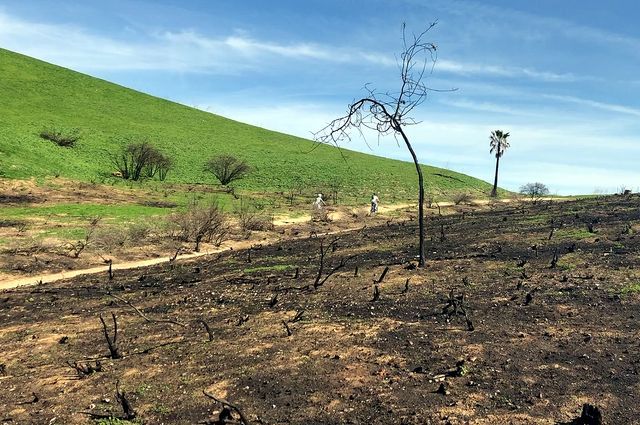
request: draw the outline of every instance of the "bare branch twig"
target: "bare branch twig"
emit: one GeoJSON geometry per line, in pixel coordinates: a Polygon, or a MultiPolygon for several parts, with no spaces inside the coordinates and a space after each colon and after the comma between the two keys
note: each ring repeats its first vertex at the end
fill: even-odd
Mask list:
{"type": "Polygon", "coordinates": [[[250,423],[244,414],[239,407],[221,398],[216,397],[213,395],[206,392],[206,390],[203,390],[203,394],[207,397],[235,411],[240,417],[241,423],[245,425],[250,425],[250,423]]]}
{"type": "Polygon", "coordinates": [[[134,309],[140,316],[148,322],[152,323],[156,322],[157,323],[166,323],[178,325],[183,327],[187,326],[185,324],[169,319],[152,319],[147,316],[140,310],[134,305],[130,302],[112,293],[107,293],[112,297],[128,305],[134,309]]]}

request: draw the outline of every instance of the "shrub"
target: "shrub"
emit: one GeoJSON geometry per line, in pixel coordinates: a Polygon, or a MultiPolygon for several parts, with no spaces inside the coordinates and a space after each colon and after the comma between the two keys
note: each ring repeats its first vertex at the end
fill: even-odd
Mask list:
{"type": "Polygon", "coordinates": [[[80,140],[79,129],[76,128],[68,130],[63,130],[55,128],[49,128],[41,131],[39,135],[43,139],[48,140],[53,142],[57,145],[63,147],[71,147],[75,146],[76,142],[80,140]]]}
{"type": "Polygon", "coordinates": [[[226,238],[228,231],[228,223],[222,211],[216,202],[212,202],[207,205],[202,205],[194,202],[183,212],[174,214],[170,216],[170,223],[173,223],[175,229],[173,236],[185,242],[195,242],[195,246],[194,250],[198,253],[201,242],[212,243],[219,246],[226,238]]]}
{"type": "Polygon", "coordinates": [[[87,227],[85,231],[85,236],[83,240],[79,240],[74,243],[69,242],[63,245],[62,249],[67,251],[67,255],[68,255],[74,258],[79,258],[80,254],[88,247],[90,243],[93,244],[93,237],[95,232],[98,228],[99,224],[102,219],[102,216],[97,216],[90,219],[87,227]]]}
{"type": "Polygon", "coordinates": [[[158,200],[146,200],[148,201],[143,201],[139,203],[140,205],[159,208],[165,208],[169,209],[174,208],[178,206],[175,202],[158,200]]]}
{"type": "Polygon", "coordinates": [[[143,177],[153,178],[157,174],[160,180],[165,180],[168,172],[173,167],[173,161],[148,142],[142,142],[140,143],[129,143],[121,152],[111,155],[111,161],[118,171],[119,176],[126,180],[138,181],[143,177]]]}
{"type": "Polygon", "coordinates": [[[220,155],[210,159],[205,163],[204,170],[212,173],[220,182],[224,186],[236,180],[242,179],[244,177],[251,171],[251,167],[243,160],[241,160],[231,155],[220,155]]]}
{"type": "Polygon", "coordinates": [[[428,193],[425,198],[425,201],[427,205],[427,208],[432,208],[434,203],[434,195],[430,193],[428,193]]]}
{"type": "Polygon", "coordinates": [[[330,219],[329,213],[326,208],[322,207],[323,208],[319,208],[314,206],[312,210],[312,221],[317,221],[326,223],[331,222],[331,217],[330,219]]]}
{"type": "Polygon", "coordinates": [[[114,226],[100,228],[94,233],[93,242],[94,247],[99,251],[110,253],[123,248],[128,239],[128,237],[123,228],[114,226]]]}
{"type": "Polygon", "coordinates": [[[146,177],[151,178],[155,177],[157,175],[160,181],[164,181],[166,178],[168,173],[173,167],[173,160],[159,151],[154,148],[144,170],[146,177]]]}
{"type": "Polygon", "coordinates": [[[467,193],[462,192],[454,195],[452,199],[455,205],[466,204],[471,203],[472,199],[471,195],[467,193]]]}
{"type": "Polygon", "coordinates": [[[273,230],[274,228],[272,217],[266,217],[263,212],[259,211],[255,205],[251,205],[242,199],[241,197],[239,206],[236,208],[236,212],[241,230],[246,233],[253,231],[258,231],[273,230]]]}
{"type": "Polygon", "coordinates": [[[147,240],[152,234],[154,230],[152,222],[145,221],[138,222],[132,223],[128,225],[126,231],[128,239],[136,243],[138,243],[147,240]]]}

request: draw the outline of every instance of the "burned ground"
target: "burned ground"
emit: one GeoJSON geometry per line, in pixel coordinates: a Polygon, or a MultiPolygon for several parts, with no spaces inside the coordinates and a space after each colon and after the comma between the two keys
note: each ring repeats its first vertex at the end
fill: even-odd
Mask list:
{"type": "Polygon", "coordinates": [[[571,421],[585,402],[599,406],[607,424],[637,424],[640,312],[640,197],[611,197],[574,201],[516,205],[429,218],[428,267],[415,269],[416,225],[412,220],[333,235],[318,236],[237,250],[188,262],[117,272],[112,281],[105,275],[86,276],[55,284],[0,292],[0,407],[0,423],[92,423],[85,411],[123,413],[113,394],[118,380],[143,423],[193,424],[205,420],[222,407],[203,395],[203,389],[240,407],[252,423],[469,424],[551,424],[571,421]],[[99,315],[112,333],[111,312],[118,318],[120,359],[110,359],[99,315]],[[95,365],[98,360],[102,370],[86,374],[68,365],[95,365]],[[323,271],[318,279],[321,243],[325,253],[323,271]],[[210,339],[201,320],[211,329],[210,339]]]}

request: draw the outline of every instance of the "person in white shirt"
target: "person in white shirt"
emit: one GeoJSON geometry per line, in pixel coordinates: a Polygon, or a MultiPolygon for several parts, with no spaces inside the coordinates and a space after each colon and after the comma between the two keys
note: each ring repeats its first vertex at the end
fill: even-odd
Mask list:
{"type": "Polygon", "coordinates": [[[322,194],[318,194],[316,199],[313,204],[315,209],[319,211],[326,205],[323,199],[322,194]]]}
{"type": "Polygon", "coordinates": [[[370,215],[374,215],[377,213],[378,209],[379,200],[378,196],[374,193],[372,194],[371,203],[370,215]]]}

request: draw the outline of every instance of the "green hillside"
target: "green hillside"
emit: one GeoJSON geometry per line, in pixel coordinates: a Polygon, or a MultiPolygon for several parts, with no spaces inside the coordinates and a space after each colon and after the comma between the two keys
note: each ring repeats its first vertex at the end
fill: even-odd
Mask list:
{"type": "MultiPolygon", "coordinates": [[[[83,181],[107,181],[115,169],[110,162],[110,153],[116,152],[125,144],[124,137],[148,140],[175,160],[176,167],[169,173],[167,183],[214,183],[212,176],[202,171],[204,160],[220,153],[232,153],[244,159],[256,169],[250,177],[238,183],[239,189],[264,192],[286,191],[300,181],[305,182],[305,189],[311,192],[335,181],[342,182],[344,192],[354,197],[365,196],[372,191],[395,194],[397,199],[413,199],[415,195],[415,171],[412,164],[344,150],[347,162],[336,148],[322,145],[311,151],[313,144],[307,140],[237,122],[209,113],[148,95],[18,54],[0,49],[0,168],[0,176],[18,179],[34,177],[60,176],[83,181]],[[50,127],[80,130],[81,139],[74,148],[61,147],[39,137],[40,131],[50,127]]],[[[465,175],[438,168],[424,166],[429,193],[443,195],[464,191],[483,197],[491,189],[487,183],[465,175]]]]}

